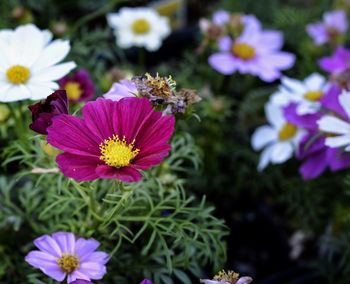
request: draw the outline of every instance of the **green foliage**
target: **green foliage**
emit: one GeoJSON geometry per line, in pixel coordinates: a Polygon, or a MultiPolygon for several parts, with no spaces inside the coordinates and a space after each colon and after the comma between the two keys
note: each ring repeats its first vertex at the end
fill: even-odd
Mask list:
{"type": "MultiPolygon", "coordinates": [[[[114,273],[109,273],[101,283],[135,283],[147,275],[157,283],[173,283],[177,279],[184,283],[191,283],[189,274],[197,277],[201,276],[201,268],[210,264],[215,271],[222,267],[226,257],[226,249],[223,238],[227,233],[224,223],[213,216],[213,207],[207,205],[204,196],[199,203],[185,188],[187,174],[199,168],[199,153],[192,138],[187,133],[174,137],[172,154],[158,167],[144,174],[143,182],[126,185],[110,180],[100,180],[90,183],[78,183],[66,179],[62,174],[56,173],[36,174],[29,171],[40,168],[54,166],[53,158],[47,155],[40,146],[43,142],[40,137],[35,137],[29,144],[27,140],[14,142],[4,152],[5,157],[4,164],[19,162],[22,169],[27,169],[18,173],[18,182],[1,177],[0,182],[0,230],[9,231],[21,240],[20,249],[24,254],[32,247],[31,242],[35,237],[57,231],[70,231],[82,237],[93,237],[101,242],[103,249],[112,255],[108,268],[114,273]]],[[[15,248],[6,243],[5,251],[0,251],[4,256],[5,261],[0,265],[0,278],[7,283],[16,283],[25,279],[34,284],[44,283],[45,277],[32,272],[23,259],[23,255],[7,255],[8,251],[15,248]],[[9,265],[20,268],[23,272],[14,277],[7,269],[9,265]]]]}

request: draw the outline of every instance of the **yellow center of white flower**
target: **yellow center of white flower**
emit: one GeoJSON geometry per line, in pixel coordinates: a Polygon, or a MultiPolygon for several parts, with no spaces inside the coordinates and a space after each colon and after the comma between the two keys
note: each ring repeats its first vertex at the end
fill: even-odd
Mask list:
{"type": "Polygon", "coordinates": [[[323,95],[323,92],[319,91],[309,91],[304,94],[304,98],[311,101],[319,101],[323,95]]]}
{"type": "Polygon", "coordinates": [[[78,100],[81,96],[83,92],[79,83],[75,82],[69,82],[64,85],[64,89],[66,90],[67,96],[69,100],[78,100]]]}
{"type": "Polygon", "coordinates": [[[119,139],[118,135],[113,135],[113,138],[106,139],[103,143],[101,143],[99,147],[101,152],[100,160],[104,161],[107,165],[118,168],[123,167],[130,165],[131,160],[139,153],[139,149],[134,149],[134,141],[129,144],[127,143],[124,136],[122,140],[119,139]]]}
{"type": "Polygon", "coordinates": [[[296,135],[297,129],[298,128],[294,125],[290,123],[285,123],[281,129],[279,130],[278,137],[280,141],[284,141],[289,139],[296,135]]]}
{"type": "Polygon", "coordinates": [[[15,65],[6,70],[6,74],[8,81],[12,83],[13,84],[23,84],[27,82],[30,77],[30,70],[26,67],[19,65],[15,65]]]}
{"type": "Polygon", "coordinates": [[[57,260],[57,262],[59,266],[64,272],[69,274],[79,268],[80,264],[80,262],[77,256],[70,254],[63,254],[62,257],[57,260]]]}
{"type": "Polygon", "coordinates": [[[135,34],[144,34],[150,31],[150,25],[148,21],[144,19],[138,19],[134,21],[132,25],[132,29],[135,34]]]}
{"type": "Polygon", "coordinates": [[[253,47],[248,44],[244,43],[234,43],[231,48],[232,53],[236,56],[244,60],[248,60],[254,58],[256,54],[255,50],[253,47]]]}

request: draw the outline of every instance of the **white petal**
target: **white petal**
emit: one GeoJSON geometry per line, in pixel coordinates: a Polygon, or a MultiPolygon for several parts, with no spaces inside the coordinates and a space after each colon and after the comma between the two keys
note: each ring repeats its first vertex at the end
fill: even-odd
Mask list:
{"type": "Polygon", "coordinates": [[[266,168],[266,167],[269,163],[271,159],[271,155],[274,145],[270,145],[263,150],[261,154],[259,163],[257,168],[259,172],[260,171],[261,171],[266,168]]]}
{"type": "Polygon", "coordinates": [[[344,90],[340,96],[339,97],[339,102],[340,104],[343,108],[349,118],[350,118],[350,92],[348,92],[344,90]]]}
{"type": "Polygon", "coordinates": [[[313,73],[304,80],[304,82],[308,90],[313,91],[321,91],[326,81],[324,77],[321,75],[317,73],[313,73]]]}
{"type": "Polygon", "coordinates": [[[350,135],[348,134],[346,135],[345,135],[334,137],[327,137],[325,141],[325,145],[326,145],[332,148],[336,148],[344,146],[350,145],[350,135]]]}
{"type": "Polygon", "coordinates": [[[31,97],[31,94],[28,88],[24,85],[13,85],[9,84],[10,87],[8,88],[4,87],[7,89],[3,92],[1,89],[0,100],[2,102],[11,102],[23,100],[28,99],[31,97]]]}
{"type": "Polygon", "coordinates": [[[43,84],[37,83],[39,84],[30,84],[29,83],[28,88],[32,94],[31,100],[38,100],[47,98],[50,94],[51,95],[54,91],[55,90],[43,84]]]}
{"type": "Polygon", "coordinates": [[[274,126],[278,129],[285,123],[285,119],[283,113],[282,107],[274,104],[270,102],[268,102],[265,106],[265,112],[268,122],[274,126]]]}
{"type": "Polygon", "coordinates": [[[14,32],[11,38],[11,45],[13,49],[16,54],[16,58],[17,64],[29,67],[37,60],[41,53],[44,46],[44,38],[42,33],[36,26],[29,24],[30,25],[19,26],[14,32]]]}
{"type": "Polygon", "coordinates": [[[55,40],[44,49],[38,59],[32,67],[33,72],[36,72],[40,70],[51,66],[54,65],[64,59],[68,53],[70,49],[70,46],[69,41],[57,40],[55,40]]]}
{"type": "Polygon", "coordinates": [[[51,81],[60,79],[67,74],[73,69],[77,66],[74,62],[66,62],[68,63],[64,63],[49,67],[45,69],[43,69],[33,75],[32,82],[36,82],[51,81]]]}
{"type": "Polygon", "coordinates": [[[306,91],[306,89],[302,82],[299,81],[285,76],[281,79],[282,84],[287,88],[296,93],[299,93],[304,94],[306,91]]]}
{"type": "Polygon", "coordinates": [[[293,155],[294,150],[292,145],[290,142],[284,141],[286,142],[280,142],[275,144],[272,150],[271,155],[271,162],[274,164],[280,164],[286,161],[292,157],[293,155]]]}
{"type": "Polygon", "coordinates": [[[350,124],[336,117],[328,115],[327,115],[318,120],[317,123],[318,125],[320,130],[325,132],[339,134],[349,134],[350,132],[350,124]]]}
{"type": "Polygon", "coordinates": [[[252,136],[251,142],[252,144],[253,149],[257,151],[262,149],[265,146],[273,141],[277,139],[277,131],[273,128],[271,126],[265,125],[266,126],[262,126],[257,129],[256,130],[252,136]]]}

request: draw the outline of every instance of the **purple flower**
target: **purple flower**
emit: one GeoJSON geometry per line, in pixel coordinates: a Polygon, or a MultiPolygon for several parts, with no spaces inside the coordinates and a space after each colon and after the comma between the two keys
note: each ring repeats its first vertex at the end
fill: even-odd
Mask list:
{"type": "Polygon", "coordinates": [[[148,279],[144,279],[140,284],[153,284],[153,282],[152,281],[148,279]]]}
{"type": "Polygon", "coordinates": [[[337,40],[338,36],[345,33],[348,27],[348,23],[346,15],[343,10],[335,10],[337,11],[328,12],[324,14],[323,18],[323,22],[313,24],[309,24],[306,29],[308,34],[314,41],[316,45],[321,45],[327,42],[337,40]]]}
{"type": "Polygon", "coordinates": [[[80,282],[75,282],[78,284],[86,284],[92,282],[81,282],[81,280],[102,279],[107,270],[105,265],[108,261],[108,254],[100,251],[96,251],[100,244],[99,242],[93,239],[86,239],[82,238],[76,239],[73,233],[65,232],[57,232],[51,235],[45,235],[34,240],[34,245],[40,250],[31,251],[25,258],[26,262],[27,262],[34,267],[39,269],[45,274],[55,280],[61,282],[67,277],[67,282],[70,283],[80,278],[80,282]]]}
{"type": "Polygon", "coordinates": [[[292,67],[295,61],[295,56],[290,53],[280,51],[283,43],[283,37],[281,33],[276,31],[265,31],[255,28],[245,28],[242,34],[235,40],[227,36],[220,39],[219,44],[220,52],[211,55],[208,60],[210,65],[219,72],[225,75],[230,75],[236,72],[243,74],[249,74],[257,76],[263,81],[270,82],[281,77],[281,71],[292,67]]]}
{"type": "Polygon", "coordinates": [[[350,66],[350,50],[343,47],[338,47],[335,51],[332,56],[328,57],[321,58],[319,62],[320,66],[323,70],[333,74],[338,74],[347,70],[350,66]]]}
{"type": "Polygon", "coordinates": [[[130,80],[121,80],[120,82],[116,83],[113,84],[111,88],[107,93],[103,95],[104,98],[113,100],[114,101],[118,101],[123,98],[128,97],[133,97],[137,96],[138,92],[138,91],[134,82],[130,80]]]}
{"type": "Polygon", "coordinates": [[[91,80],[89,72],[85,69],[81,69],[71,76],[66,76],[59,81],[60,87],[66,90],[69,101],[76,102],[89,101],[94,95],[95,91],[95,87],[93,81],[91,80]]]}
{"type": "Polygon", "coordinates": [[[338,149],[330,148],[325,145],[325,137],[321,136],[316,132],[311,132],[305,136],[301,142],[299,149],[300,149],[297,158],[304,161],[299,169],[300,173],[304,179],[304,180],[308,180],[316,178],[329,168],[333,172],[344,169],[350,166],[350,155],[343,152],[338,149]]]}
{"type": "Polygon", "coordinates": [[[34,104],[28,107],[32,114],[32,122],[29,127],[34,131],[40,134],[47,134],[47,128],[52,124],[52,120],[56,117],[62,114],[68,114],[68,102],[66,92],[63,90],[58,90],[54,92],[54,93],[47,97],[45,101],[34,104]]]}
{"type": "Polygon", "coordinates": [[[74,281],[69,283],[70,284],[94,284],[91,282],[86,280],[78,279],[74,281]]]}
{"type": "MultiPolygon", "coordinates": [[[[287,120],[297,126],[308,130],[308,134],[304,136],[300,143],[297,158],[304,161],[299,169],[300,173],[305,180],[313,179],[321,175],[328,168],[333,172],[344,169],[350,166],[350,155],[338,149],[331,148],[325,145],[325,141],[326,137],[320,135],[317,122],[324,114],[320,112],[314,114],[300,115],[297,112],[297,104],[291,104],[284,109],[284,114],[287,120]]],[[[346,118],[346,115],[343,109],[337,101],[342,89],[335,85],[332,85],[321,99],[321,103],[324,110],[332,111],[346,118]]]]}

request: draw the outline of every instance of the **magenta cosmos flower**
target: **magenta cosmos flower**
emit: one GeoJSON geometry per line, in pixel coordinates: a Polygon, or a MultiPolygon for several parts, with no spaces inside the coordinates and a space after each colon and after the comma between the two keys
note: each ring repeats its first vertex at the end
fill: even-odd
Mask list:
{"type": "Polygon", "coordinates": [[[69,101],[74,102],[89,101],[94,95],[95,91],[95,87],[93,81],[91,80],[89,72],[85,69],[81,69],[76,72],[70,76],[66,76],[59,81],[60,88],[66,90],[69,101]]]}
{"type": "Polygon", "coordinates": [[[45,101],[34,104],[28,107],[32,114],[32,122],[29,127],[34,131],[40,134],[47,134],[47,128],[51,125],[54,118],[62,114],[68,114],[68,102],[66,92],[63,90],[58,90],[54,92],[54,93],[47,97],[45,101]]]}
{"type": "Polygon", "coordinates": [[[34,240],[34,245],[40,250],[31,251],[25,258],[26,262],[27,262],[34,267],[39,269],[45,274],[55,280],[61,282],[67,277],[67,282],[70,283],[76,279],[87,280],[95,279],[97,280],[102,279],[106,272],[106,268],[105,264],[108,262],[109,254],[100,251],[96,251],[100,244],[99,242],[93,239],[86,239],[82,238],[76,239],[73,233],[65,232],[58,232],[51,235],[45,235],[34,240]]]}
{"type": "Polygon", "coordinates": [[[168,154],[171,147],[168,142],[174,130],[174,116],[163,116],[161,112],[155,112],[147,98],[126,98],[116,101],[101,98],[95,101],[87,103],[82,110],[83,115],[82,119],[69,115],[63,115],[54,120],[52,126],[48,128],[48,134],[47,141],[53,146],[65,152],[57,156],[56,160],[61,171],[67,176],[79,181],[87,181],[101,178],[118,179],[125,182],[133,182],[142,179],[139,170],[143,170],[159,164],[168,154]]]}
{"type": "Polygon", "coordinates": [[[324,14],[323,18],[323,22],[313,24],[309,24],[306,29],[308,34],[314,41],[316,45],[321,45],[327,42],[336,40],[341,35],[345,33],[348,27],[348,23],[346,13],[342,10],[335,10],[337,11],[328,12],[324,14]]]}
{"type": "Polygon", "coordinates": [[[244,29],[244,32],[235,40],[227,36],[220,39],[219,44],[220,52],[210,56],[208,60],[210,65],[219,72],[225,75],[230,75],[236,72],[243,74],[250,74],[258,77],[262,80],[268,82],[273,81],[281,76],[281,71],[292,67],[295,61],[295,56],[290,53],[280,51],[283,43],[283,37],[281,33],[276,31],[263,31],[257,28],[244,29]]]}

